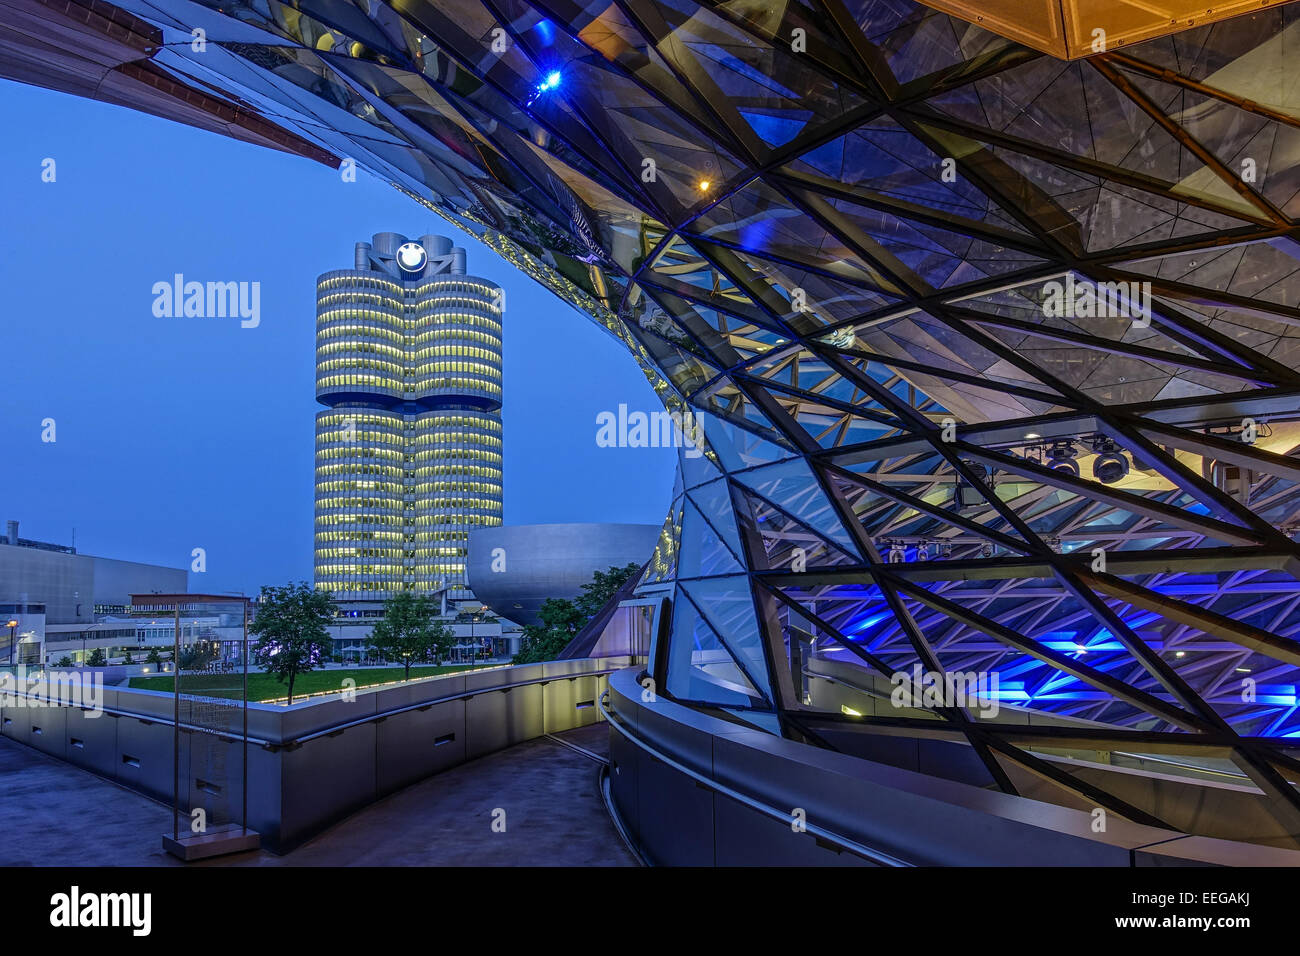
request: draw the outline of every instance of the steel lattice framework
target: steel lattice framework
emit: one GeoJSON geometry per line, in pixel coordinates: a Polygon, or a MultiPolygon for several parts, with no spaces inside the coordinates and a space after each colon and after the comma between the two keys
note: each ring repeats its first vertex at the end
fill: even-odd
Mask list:
{"type": "Polygon", "coordinates": [[[1267,819],[1249,837],[1292,846],[1300,832],[1297,684],[1300,367],[1300,94],[1288,76],[1300,35],[1296,7],[1287,5],[1065,63],[908,0],[791,0],[781,3],[674,0],[332,0],[121,1],[120,7],[162,31],[147,68],[256,121],[370,168],[489,244],[623,339],[669,405],[700,416],[708,452],[682,455],[672,508],[642,590],[671,597],[671,638],[658,671],[662,692],[798,738],[872,756],[881,738],[948,740],[976,758],[964,779],[1177,828],[1149,793],[1101,784],[1078,765],[1157,760],[1172,776],[1233,781],[1257,794],[1267,819]],[[999,675],[1000,715],[949,705],[860,715],[819,699],[825,682],[873,697],[915,664],[930,672],[987,671],[999,675]],[[1054,288],[1104,292],[1105,307],[1054,308],[1054,288]],[[1118,458],[1132,469],[1107,483],[1093,472],[1118,458]]]}

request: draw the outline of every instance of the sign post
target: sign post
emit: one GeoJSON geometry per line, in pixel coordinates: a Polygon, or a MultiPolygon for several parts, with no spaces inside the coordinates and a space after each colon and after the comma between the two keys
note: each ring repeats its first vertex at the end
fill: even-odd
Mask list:
{"type": "Polygon", "coordinates": [[[248,826],[248,641],[249,601],[240,595],[133,595],[133,613],[157,617],[169,612],[173,619],[173,757],[172,830],[162,838],[166,852],[186,861],[258,849],[261,836],[248,826]]]}

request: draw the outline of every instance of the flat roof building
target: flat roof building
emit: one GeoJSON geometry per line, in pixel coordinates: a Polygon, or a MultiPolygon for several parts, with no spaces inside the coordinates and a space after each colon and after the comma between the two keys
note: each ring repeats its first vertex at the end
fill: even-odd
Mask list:
{"type": "Polygon", "coordinates": [[[47,624],[89,623],[94,621],[96,607],[127,605],[131,594],[158,591],[184,591],[189,573],[186,569],[80,554],[72,547],[19,538],[17,521],[9,520],[0,546],[0,602],[37,603],[44,605],[47,624]]]}

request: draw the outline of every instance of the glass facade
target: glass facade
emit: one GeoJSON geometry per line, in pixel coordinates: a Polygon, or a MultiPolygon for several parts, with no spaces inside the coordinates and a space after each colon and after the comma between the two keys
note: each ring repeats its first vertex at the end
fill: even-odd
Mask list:
{"type": "Polygon", "coordinates": [[[502,302],[499,286],[465,274],[465,253],[443,237],[427,236],[417,242],[386,232],[357,247],[355,269],[322,274],[317,285],[317,399],[328,407],[316,417],[315,580],[341,600],[383,600],[404,589],[461,600],[472,597],[464,582],[468,534],[473,527],[502,523],[501,330],[502,302]]]}
{"type": "MultiPolygon", "coordinates": [[[[799,740],[884,760],[919,740],[942,741],[964,752],[963,780],[1191,832],[1293,846],[1300,840],[1300,461],[1300,101],[1292,70],[1300,7],[1285,3],[1067,62],[911,0],[801,0],[763,5],[667,0],[220,1],[121,0],[165,37],[148,62],[180,83],[213,87],[296,137],[374,170],[427,208],[478,237],[625,342],[670,410],[692,412],[708,439],[703,456],[682,454],[671,509],[640,592],[667,597],[671,624],[650,668],[662,694],[799,740]],[[1250,793],[1249,814],[1186,814],[1120,772],[1130,768],[1250,793]],[[992,676],[976,701],[890,707],[891,683],[915,672],[992,676]],[[207,52],[190,53],[188,29],[206,28],[207,52]]],[[[455,359],[407,336],[417,290],[363,271],[338,301],[322,279],[321,422],[318,560],[339,592],[445,579],[451,567],[418,577],[419,561],[454,548],[418,510],[415,484],[492,499],[491,365],[488,327],[467,325],[455,359]],[[420,418],[444,374],[468,403],[454,473],[441,472],[435,441],[421,474],[420,418]],[[337,436],[349,409],[374,441],[355,457],[337,436]],[[333,321],[359,327],[333,340],[333,321]]]]}

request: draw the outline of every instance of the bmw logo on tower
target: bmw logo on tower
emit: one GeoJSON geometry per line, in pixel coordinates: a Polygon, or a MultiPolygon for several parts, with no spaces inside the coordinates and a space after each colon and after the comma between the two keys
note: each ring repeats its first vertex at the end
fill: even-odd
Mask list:
{"type": "Polygon", "coordinates": [[[422,272],[428,260],[428,256],[424,247],[418,242],[411,241],[402,244],[397,250],[396,259],[398,266],[405,274],[416,274],[422,272]]]}

